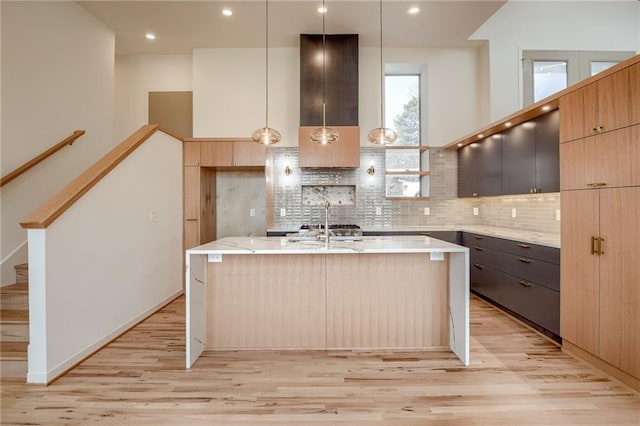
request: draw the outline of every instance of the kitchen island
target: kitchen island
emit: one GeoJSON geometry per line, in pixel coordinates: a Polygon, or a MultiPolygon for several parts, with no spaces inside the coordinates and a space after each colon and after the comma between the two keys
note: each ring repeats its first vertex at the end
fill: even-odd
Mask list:
{"type": "Polygon", "coordinates": [[[450,348],[465,366],[469,364],[469,253],[467,248],[425,236],[397,236],[393,237],[365,237],[358,241],[331,241],[328,249],[323,241],[292,242],[284,238],[256,237],[228,237],[186,251],[186,364],[189,369],[204,350],[307,349],[366,349],[421,350],[450,348]]]}

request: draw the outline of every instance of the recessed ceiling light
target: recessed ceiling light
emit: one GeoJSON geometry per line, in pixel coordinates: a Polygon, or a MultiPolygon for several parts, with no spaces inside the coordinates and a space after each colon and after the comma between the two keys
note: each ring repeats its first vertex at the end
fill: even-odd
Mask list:
{"type": "Polygon", "coordinates": [[[145,36],[148,40],[155,40],[156,38],[155,34],[151,33],[146,33],[145,36]]]}
{"type": "Polygon", "coordinates": [[[543,112],[544,111],[546,111],[550,110],[550,106],[548,105],[546,105],[542,107],[543,112]]]}
{"type": "Polygon", "coordinates": [[[477,137],[479,138],[483,138],[484,135],[482,134],[478,134],[477,137]]]}
{"type": "Polygon", "coordinates": [[[464,145],[462,143],[458,143],[457,145],[458,147],[462,147],[464,145]]]}
{"type": "Polygon", "coordinates": [[[320,7],[318,7],[317,11],[322,14],[327,13],[328,9],[326,7],[322,6],[320,7]]]}
{"type": "Polygon", "coordinates": [[[418,14],[420,11],[420,9],[421,8],[413,6],[415,7],[410,7],[407,11],[408,14],[413,15],[418,14]]]}
{"type": "Polygon", "coordinates": [[[222,11],[222,14],[225,16],[231,16],[233,15],[233,11],[232,10],[228,8],[224,8],[222,11]]]}
{"type": "Polygon", "coordinates": [[[503,125],[505,125],[505,127],[511,127],[512,123],[511,125],[511,122],[507,122],[503,125]]]}

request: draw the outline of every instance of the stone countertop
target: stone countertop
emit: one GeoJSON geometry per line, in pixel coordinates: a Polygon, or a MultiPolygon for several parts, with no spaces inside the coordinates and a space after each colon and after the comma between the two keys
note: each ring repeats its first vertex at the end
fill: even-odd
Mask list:
{"type": "Polygon", "coordinates": [[[187,255],[194,254],[347,254],[370,253],[423,253],[446,252],[468,252],[467,248],[433,238],[421,236],[379,236],[375,237],[364,237],[359,241],[331,241],[327,250],[323,241],[291,242],[284,237],[227,237],[187,250],[187,255]]]}
{"type": "MultiPolygon", "coordinates": [[[[554,234],[500,227],[480,225],[443,225],[438,226],[420,226],[406,227],[408,226],[371,228],[365,227],[361,228],[363,232],[381,232],[385,233],[402,232],[418,232],[441,231],[458,231],[474,233],[517,241],[526,243],[535,244],[556,248],[560,248],[560,234],[554,234]]],[[[269,229],[268,232],[288,232],[288,230],[278,229],[269,229]]],[[[295,230],[290,232],[296,232],[295,230]]]]}

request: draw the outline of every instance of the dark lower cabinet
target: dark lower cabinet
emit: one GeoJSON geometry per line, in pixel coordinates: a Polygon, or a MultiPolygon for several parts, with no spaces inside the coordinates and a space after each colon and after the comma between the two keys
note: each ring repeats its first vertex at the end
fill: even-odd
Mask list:
{"type": "Polygon", "coordinates": [[[470,275],[471,291],[489,301],[536,328],[555,340],[560,342],[560,288],[559,249],[499,238],[462,232],[462,244],[470,249],[470,275]]]}
{"type": "Polygon", "coordinates": [[[364,231],[363,234],[365,236],[388,236],[417,235],[427,236],[438,239],[455,244],[461,244],[461,233],[458,231],[364,231]]]}

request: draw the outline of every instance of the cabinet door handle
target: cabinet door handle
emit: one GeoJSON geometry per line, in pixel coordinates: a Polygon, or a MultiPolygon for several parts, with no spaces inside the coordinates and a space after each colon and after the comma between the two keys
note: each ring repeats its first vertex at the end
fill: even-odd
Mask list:
{"type": "Polygon", "coordinates": [[[478,264],[474,264],[474,267],[480,270],[482,270],[485,268],[482,265],[478,264]]]}
{"type": "Polygon", "coordinates": [[[593,134],[597,132],[597,127],[595,126],[590,129],[590,133],[593,134]]]}
{"type": "Polygon", "coordinates": [[[597,240],[597,254],[600,256],[604,254],[603,248],[602,248],[604,240],[604,239],[599,237],[595,240],[597,240]]]}
{"type": "Polygon", "coordinates": [[[588,183],[587,186],[592,187],[603,187],[607,185],[607,183],[605,182],[596,182],[592,183],[588,183]]]}
{"type": "Polygon", "coordinates": [[[601,132],[604,131],[604,127],[599,125],[600,126],[597,126],[596,130],[597,132],[601,132]]]}
{"type": "Polygon", "coordinates": [[[530,263],[531,261],[531,260],[524,258],[518,258],[519,261],[525,263],[530,263]]]}
{"type": "Polygon", "coordinates": [[[527,244],[523,243],[518,243],[517,245],[522,248],[530,248],[531,246],[527,244]]]}
{"type": "Polygon", "coordinates": [[[526,287],[530,287],[531,285],[531,283],[529,283],[523,280],[521,280],[517,282],[519,283],[519,284],[526,287]]]}
{"type": "Polygon", "coordinates": [[[190,218],[192,219],[187,219],[185,220],[189,222],[192,221],[196,221],[199,219],[195,218],[190,218]]]}
{"type": "Polygon", "coordinates": [[[591,236],[591,255],[596,254],[596,238],[595,236],[591,236]]]}
{"type": "Polygon", "coordinates": [[[474,250],[479,251],[483,251],[484,249],[480,247],[474,246],[474,250]]]}

